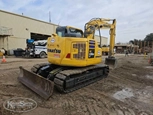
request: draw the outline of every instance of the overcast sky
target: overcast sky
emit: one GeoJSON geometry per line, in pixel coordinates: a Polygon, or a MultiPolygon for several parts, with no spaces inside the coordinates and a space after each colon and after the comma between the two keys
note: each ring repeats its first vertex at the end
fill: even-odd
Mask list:
{"type": "MultiPolygon", "coordinates": [[[[23,14],[23,15],[41,20],[49,22],[49,12],[51,12],[51,22],[56,24],[60,23],[60,25],[70,25],[79,28],[83,29],[84,28],[84,24],[93,18],[108,18],[115,19],[117,20],[116,33],[116,42],[128,42],[132,39],[144,39],[147,34],[152,33],[153,33],[153,0],[0,0],[0,9],[3,10],[19,14],[23,14]]],[[[108,37],[109,37],[108,31],[102,31],[102,35],[108,37]]]]}

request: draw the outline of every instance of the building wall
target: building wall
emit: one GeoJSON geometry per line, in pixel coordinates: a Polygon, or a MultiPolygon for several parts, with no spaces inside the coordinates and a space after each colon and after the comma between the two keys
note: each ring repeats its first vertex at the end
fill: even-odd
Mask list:
{"type": "MultiPolygon", "coordinates": [[[[108,39],[109,38],[105,37],[102,36],[101,46],[102,45],[108,45],[108,39]]],[[[100,42],[100,37],[97,35],[95,35],[95,39],[96,39],[99,44],[100,42]]]]}
{"type": "MultiPolygon", "coordinates": [[[[57,25],[50,23],[38,20],[28,17],[12,13],[0,10],[0,48],[5,48],[6,50],[10,50],[14,49],[19,48],[25,49],[26,45],[26,39],[30,39],[30,33],[35,33],[47,35],[50,35],[55,32],[57,25]],[[1,27],[5,27],[12,31],[10,31],[10,33],[12,36],[5,36],[5,37],[1,35],[1,27]]],[[[102,37],[102,45],[107,45],[108,39],[106,37],[102,37]]],[[[95,36],[95,38],[99,43],[100,41],[100,40],[99,36],[95,36]]]]}
{"type": "Polygon", "coordinates": [[[0,10],[0,25],[1,27],[5,27],[12,28],[12,36],[4,37],[6,38],[9,40],[3,39],[5,38],[1,36],[0,37],[0,48],[4,47],[6,49],[22,48],[24,49],[26,46],[26,39],[29,39],[30,37],[30,33],[38,33],[46,35],[50,35],[55,32],[57,25],[46,22],[45,22],[38,20],[34,19],[24,16],[11,13],[3,11],[0,10]],[[4,43],[7,42],[8,40],[8,43],[4,43]],[[9,45],[6,45],[7,44],[9,45]]]}
{"type": "Polygon", "coordinates": [[[8,48],[8,37],[3,37],[5,36],[1,37],[0,38],[0,49],[3,48],[9,49],[8,48]]]}

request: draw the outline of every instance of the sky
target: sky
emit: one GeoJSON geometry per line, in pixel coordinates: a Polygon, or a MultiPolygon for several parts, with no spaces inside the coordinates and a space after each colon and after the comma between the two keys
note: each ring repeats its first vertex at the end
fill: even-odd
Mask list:
{"type": "MultiPolygon", "coordinates": [[[[0,10],[4,10],[10,12],[18,14],[22,14],[29,17],[44,21],[49,22],[49,11],[51,15],[51,22],[55,24],[58,24],[62,26],[68,25],[76,27],[82,29],[84,29],[84,24],[93,18],[105,18],[116,19],[117,22],[116,27],[116,43],[120,42],[122,43],[126,43],[134,39],[140,39],[140,40],[144,39],[147,34],[152,33],[153,33],[153,0],[0,0],[0,10]]],[[[106,31],[101,31],[103,37],[104,36],[105,36],[109,38],[109,31],[104,30],[106,31]]]]}

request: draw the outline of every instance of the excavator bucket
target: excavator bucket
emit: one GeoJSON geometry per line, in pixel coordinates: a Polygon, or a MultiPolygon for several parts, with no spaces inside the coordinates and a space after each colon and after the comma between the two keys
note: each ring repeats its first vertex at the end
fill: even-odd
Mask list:
{"type": "Polygon", "coordinates": [[[52,94],[53,92],[54,87],[54,83],[51,81],[46,79],[41,76],[27,70],[22,67],[18,67],[20,68],[20,73],[18,79],[20,82],[26,86],[39,95],[43,98],[47,100],[52,94]]]}
{"type": "Polygon", "coordinates": [[[109,58],[105,58],[105,64],[109,66],[109,68],[114,69],[116,68],[117,64],[117,59],[115,58],[107,57],[109,58]]]}

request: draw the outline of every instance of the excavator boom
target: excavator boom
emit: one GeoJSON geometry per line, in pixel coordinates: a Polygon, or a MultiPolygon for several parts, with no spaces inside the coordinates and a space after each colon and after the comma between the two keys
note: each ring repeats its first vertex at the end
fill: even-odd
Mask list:
{"type": "Polygon", "coordinates": [[[101,37],[100,30],[103,29],[109,29],[110,38],[109,49],[108,57],[105,60],[105,64],[109,66],[111,68],[116,68],[117,64],[117,61],[115,57],[114,56],[114,52],[115,38],[116,32],[115,34],[116,26],[116,19],[110,19],[98,18],[94,18],[92,19],[88,22],[85,25],[85,35],[88,39],[89,36],[89,38],[93,38],[94,40],[94,36],[95,30],[98,30],[99,31],[100,41],[100,47],[102,47],[101,44],[101,37]],[[113,23],[110,23],[111,22],[113,23]]]}

